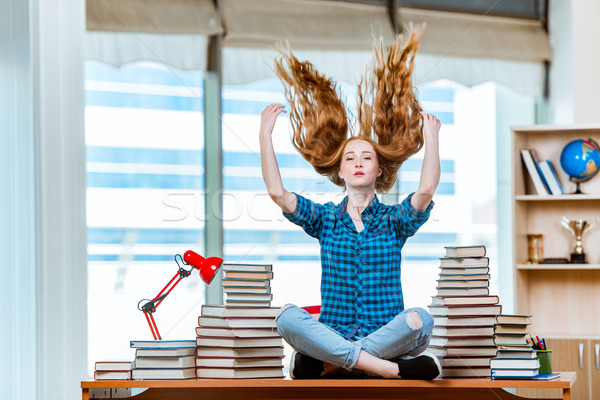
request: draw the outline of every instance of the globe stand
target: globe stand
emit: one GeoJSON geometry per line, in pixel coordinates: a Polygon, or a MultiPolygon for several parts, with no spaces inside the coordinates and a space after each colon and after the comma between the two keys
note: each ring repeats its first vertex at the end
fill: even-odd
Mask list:
{"type": "Polygon", "coordinates": [[[576,185],[576,190],[571,194],[586,194],[582,191],[581,190],[581,183],[589,179],[579,179],[570,177],[572,178],[568,179],[572,182],[574,182],[576,185]]]}

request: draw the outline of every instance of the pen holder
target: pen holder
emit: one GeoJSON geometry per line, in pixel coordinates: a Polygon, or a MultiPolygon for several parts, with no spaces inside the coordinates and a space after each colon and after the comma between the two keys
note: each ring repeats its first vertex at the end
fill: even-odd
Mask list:
{"type": "Polygon", "coordinates": [[[537,357],[538,355],[540,365],[539,369],[539,373],[552,373],[552,350],[538,350],[537,353],[537,357]]]}

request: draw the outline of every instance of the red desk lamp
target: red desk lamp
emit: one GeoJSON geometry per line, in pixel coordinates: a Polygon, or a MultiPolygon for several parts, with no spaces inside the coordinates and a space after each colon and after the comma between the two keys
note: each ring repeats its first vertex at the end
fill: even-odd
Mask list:
{"type": "Polygon", "coordinates": [[[223,259],[219,257],[213,257],[205,258],[190,250],[184,253],[183,259],[179,254],[175,255],[175,261],[178,266],[178,270],[174,276],[158,294],[152,300],[142,299],[138,304],[138,309],[143,312],[155,340],[162,340],[155,321],[152,315],[166,297],[182,279],[186,278],[191,275],[193,268],[198,269],[201,279],[208,285],[215,276],[218,269],[223,264],[223,259]],[[178,259],[181,260],[182,265],[190,265],[191,267],[188,271],[180,265],[178,259]]]}

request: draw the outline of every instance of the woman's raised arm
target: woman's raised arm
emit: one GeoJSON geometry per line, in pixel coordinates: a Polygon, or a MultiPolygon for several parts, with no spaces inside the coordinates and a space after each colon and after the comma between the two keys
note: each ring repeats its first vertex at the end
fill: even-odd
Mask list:
{"type": "Polygon", "coordinates": [[[261,122],[259,135],[260,145],[262,174],[270,197],[285,213],[291,214],[296,211],[297,203],[297,199],[295,195],[287,191],[283,186],[282,181],[273,146],[272,139],[272,133],[277,116],[281,113],[285,111],[283,105],[273,104],[266,107],[261,114],[261,122]]]}
{"type": "Polygon", "coordinates": [[[425,150],[419,185],[418,189],[413,196],[411,200],[412,206],[417,210],[422,211],[426,210],[430,203],[440,180],[440,172],[439,141],[438,135],[441,125],[439,120],[434,116],[430,114],[422,113],[423,117],[423,130],[425,146],[425,150]]]}

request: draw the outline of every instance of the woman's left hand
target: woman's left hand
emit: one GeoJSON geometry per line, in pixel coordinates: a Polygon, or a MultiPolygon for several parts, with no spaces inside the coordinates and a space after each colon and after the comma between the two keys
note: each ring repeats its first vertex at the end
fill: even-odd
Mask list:
{"type": "Polygon", "coordinates": [[[423,118],[423,132],[425,140],[432,139],[437,139],[441,125],[441,123],[438,118],[437,118],[432,114],[428,114],[421,111],[421,114],[423,118]]]}

